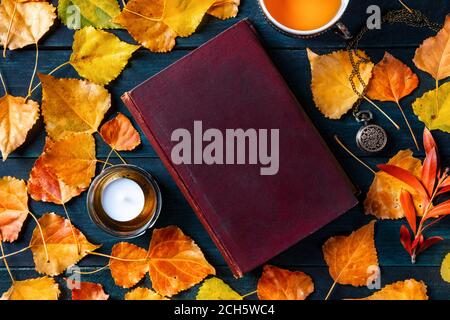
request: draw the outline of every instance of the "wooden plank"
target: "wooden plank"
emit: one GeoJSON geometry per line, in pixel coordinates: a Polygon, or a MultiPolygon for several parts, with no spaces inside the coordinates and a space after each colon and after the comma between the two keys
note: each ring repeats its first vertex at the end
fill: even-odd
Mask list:
{"type": "MultiPolygon", "coordinates": [[[[448,284],[442,281],[439,274],[438,268],[422,267],[411,268],[407,267],[381,267],[381,274],[380,285],[381,287],[394,282],[414,278],[427,284],[429,297],[435,300],[448,299],[448,284]]],[[[227,283],[235,290],[242,295],[252,292],[256,290],[258,280],[261,274],[261,270],[259,269],[247,274],[244,278],[239,279],[235,279],[225,267],[216,268],[217,276],[222,279],[227,283]]],[[[305,267],[299,268],[291,267],[288,269],[303,271],[312,277],[314,282],[315,290],[309,299],[318,300],[323,300],[332,284],[332,280],[326,267],[305,267]]],[[[90,275],[83,275],[80,280],[101,283],[105,291],[113,300],[122,299],[129,290],[123,289],[115,285],[109,270],[104,270],[98,273],[90,275]]],[[[367,296],[378,290],[376,289],[372,290],[365,287],[358,288],[347,286],[337,285],[334,290],[330,298],[338,300],[349,298],[359,298],[367,296]]],[[[42,276],[32,270],[23,268],[17,269],[13,268],[12,271],[17,280],[22,280],[42,276]]],[[[0,293],[6,292],[11,285],[11,281],[4,268],[0,268],[0,293]]],[[[185,291],[174,297],[174,299],[195,299],[199,286],[199,285],[185,291]]],[[[56,278],[62,293],[60,299],[71,299],[71,295],[62,277],[56,278]]],[[[136,286],[151,287],[151,282],[147,273],[146,277],[136,286]]],[[[247,299],[252,300],[257,299],[257,295],[251,295],[247,299]]],[[[82,268],[82,271],[91,271],[96,269],[90,268],[82,268]]]]}
{"type": "MultiPolygon", "coordinates": [[[[230,20],[222,21],[206,15],[195,34],[188,38],[178,38],[176,49],[197,47],[243,18],[249,18],[255,26],[268,46],[276,48],[293,48],[318,47],[327,48],[342,47],[346,44],[341,38],[330,32],[320,37],[307,40],[292,38],[279,33],[268,24],[260,11],[256,0],[243,0],[238,17],[230,20]]],[[[383,27],[381,31],[375,31],[362,40],[364,45],[375,47],[383,47],[416,46],[433,33],[423,28],[417,29],[401,25],[383,27]]],[[[402,8],[397,1],[371,0],[350,1],[348,10],[342,20],[355,35],[364,26],[369,15],[365,12],[370,5],[378,5],[384,14],[389,10],[402,8]]],[[[413,8],[422,10],[433,21],[442,23],[445,16],[449,11],[450,7],[447,0],[435,0],[433,1],[417,1],[410,4],[413,8]]],[[[62,25],[57,24],[41,43],[42,48],[57,47],[71,47],[73,32],[62,25]]],[[[126,41],[133,42],[132,38],[124,31],[113,31],[126,41]]],[[[56,4],[56,0],[51,1],[56,4]]],[[[32,47],[26,48],[32,50],[32,47]]]]}

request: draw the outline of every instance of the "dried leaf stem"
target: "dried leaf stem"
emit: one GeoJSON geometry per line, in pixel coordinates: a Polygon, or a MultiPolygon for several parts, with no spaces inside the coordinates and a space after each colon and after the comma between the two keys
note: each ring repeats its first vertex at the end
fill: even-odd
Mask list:
{"type": "Polygon", "coordinates": [[[376,174],[376,172],[368,165],[364,162],[351,151],[347,148],[337,135],[333,135],[335,140],[339,145],[342,148],[351,156],[357,161],[371,172],[374,174],[376,174]]]}
{"type": "Polygon", "coordinates": [[[243,298],[245,298],[252,295],[257,293],[257,290],[250,292],[241,296],[243,298]]]}
{"type": "Polygon", "coordinates": [[[16,0],[12,16],[9,24],[8,29],[4,43],[3,52],[3,58],[6,58],[6,52],[10,36],[12,28],[14,21],[15,16],[17,11],[18,1],[16,0]]]}
{"type": "Polygon", "coordinates": [[[108,264],[104,266],[99,268],[92,271],[81,271],[75,270],[72,272],[78,274],[83,275],[89,275],[97,273],[106,269],[109,268],[109,264],[108,264]]]}
{"type": "Polygon", "coordinates": [[[0,81],[2,85],[5,95],[9,93],[8,92],[4,78],[1,71],[0,72],[0,81]]]}
{"type": "Polygon", "coordinates": [[[14,252],[7,254],[2,253],[2,256],[0,256],[0,259],[4,259],[8,257],[15,256],[13,255],[19,254],[30,249],[32,246],[30,245],[26,247],[14,252]]]}
{"type": "Polygon", "coordinates": [[[406,5],[402,0],[398,0],[403,7],[407,10],[408,10],[408,12],[412,14],[413,12],[413,10],[406,5]]]}
{"type": "Polygon", "coordinates": [[[420,146],[419,148],[418,142],[413,131],[409,122],[403,110],[403,109],[398,101],[396,103],[405,121],[410,132],[411,136],[418,151],[420,151],[420,146]]]}
{"type": "MultiPolygon", "coordinates": [[[[53,73],[70,64],[70,61],[67,61],[63,63],[56,67],[48,73],[48,75],[52,75],[53,73]]],[[[31,90],[30,95],[41,86],[41,82],[40,82],[31,90]]]]}
{"type": "Polygon", "coordinates": [[[32,92],[32,86],[37,72],[39,57],[39,51],[38,44],[36,41],[35,44],[36,48],[35,63],[32,76],[30,82],[27,95],[25,99],[26,100],[31,96],[32,92]]]}
{"type": "Polygon", "coordinates": [[[435,92],[435,98],[436,102],[432,115],[432,119],[434,119],[436,118],[439,111],[439,81],[437,78],[435,82],[436,87],[435,92]]]}
{"type": "Polygon", "coordinates": [[[47,245],[44,236],[42,228],[36,216],[30,211],[28,211],[28,212],[32,218],[33,218],[37,225],[42,239],[43,244],[47,262],[49,262],[50,261],[48,252],[47,247],[47,245]]]}
{"type": "Polygon", "coordinates": [[[8,273],[11,279],[12,283],[16,282],[15,281],[15,280],[10,269],[4,253],[3,245],[3,241],[0,241],[0,245],[1,253],[3,257],[3,261],[7,270],[8,273]]]}
{"type": "Polygon", "coordinates": [[[64,210],[66,216],[69,222],[72,234],[73,237],[77,246],[78,254],[82,253],[81,252],[81,248],[78,240],[76,236],[75,232],[71,219],[64,203],[62,203],[62,206],[64,210]]]}
{"type": "Polygon", "coordinates": [[[127,164],[127,163],[124,159],[119,153],[116,149],[112,148],[112,149],[123,163],[123,164],[127,164]]]}
{"type": "Polygon", "coordinates": [[[400,130],[400,126],[390,117],[376,104],[370,99],[368,97],[364,96],[364,99],[368,102],[373,106],[381,113],[394,125],[397,130],[400,130]]]}
{"type": "Polygon", "coordinates": [[[144,262],[149,260],[148,258],[140,259],[131,259],[121,258],[105,254],[97,252],[91,251],[92,252],[88,252],[88,254],[99,256],[115,260],[126,262],[144,262]]]}
{"type": "Polygon", "coordinates": [[[110,152],[109,152],[107,157],[103,165],[102,170],[102,172],[105,168],[112,154],[114,149],[111,148],[110,152]]]}

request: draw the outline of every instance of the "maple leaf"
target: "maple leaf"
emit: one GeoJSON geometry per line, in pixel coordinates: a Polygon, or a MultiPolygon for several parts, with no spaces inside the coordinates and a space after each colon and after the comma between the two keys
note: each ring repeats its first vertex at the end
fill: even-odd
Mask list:
{"type": "Polygon", "coordinates": [[[243,297],[235,291],[227,284],[222,280],[216,277],[212,277],[204,281],[200,287],[196,296],[196,300],[243,300],[243,297]]]}
{"type": "Polygon", "coordinates": [[[216,0],[213,4],[208,10],[207,13],[217,18],[222,20],[232,18],[237,16],[239,10],[240,0],[216,0]]]}
{"type": "Polygon", "coordinates": [[[194,33],[206,13],[216,0],[204,0],[200,1],[196,0],[165,0],[165,6],[163,18],[163,22],[166,24],[181,37],[187,37],[194,33]]]}
{"type": "Polygon", "coordinates": [[[27,188],[25,182],[22,180],[17,179],[13,177],[2,177],[0,181],[0,241],[12,242],[16,240],[28,215],[29,210],[28,207],[28,201],[27,188]]]}
{"type": "Polygon", "coordinates": [[[329,272],[334,281],[340,284],[356,286],[362,286],[367,285],[367,279],[375,280],[370,271],[373,266],[378,267],[378,260],[374,238],[374,229],[375,221],[371,221],[370,223],[355,231],[350,236],[338,236],[328,239],[322,247],[325,260],[329,268],[329,272]]]}
{"type": "Polygon", "coordinates": [[[170,297],[182,291],[190,288],[200,282],[210,274],[215,275],[215,270],[206,260],[200,249],[191,238],[187,236],[177,227],[173,226],[154,230],[150,245],[149,253],[150,275],[153,287],[156,292],[164,296],[170,297]]]}
{"type": "Polygon", "coordinates": [[[360,299],[354,299],[357,300],[428,300],[427,292],[427,288],[425,284],[421,281],[420,282],[413,279],[407,279],[409,280],[399,281],[389,285],[387,285],[379,291],[375,293],[368,297],[360,299]]]}
{"type": "Polygon", "coordinates": [[[89,282],[77,282],[73,280],[67,280],[67,285],[70,290],[72,295],[72,300],[106,300],[110,297],[104,291],[103,286],[100,284],[89,282]]]}
{"type": "Polygon", "coordinates": [[[58,15],[62,22],[70,29],[79,29],[89,25],[100,29],[116,29],[121,27],[113,22],[113,20],[120,12],[120,8],[117,0],[58,0],[58,15]]]}
{"type": "Polygon", "coordinates": [[[435,79],[438,81],[446,78],[450,76],[450,16],[447,16],[445,22],[444,27],[438,32],[436,36],[426,39],[418,49],[417,49],[413,60],[417,68],[430,74],[435,79]]]}
{"type": "Polygon", "coordinates": [[[125,300],[169,300],[169,299],[162,296],[150,289],[142,287],[138,287],[125,294],[125,300]]]}
{"type": "Polygon", "coordinates": [[[55,10],[57,9],[47,2],[32,2],[20,3],[13,0],[2,0],[0,7],[0,44],[5,45],[11,50],[22,48],[28,45],[37,43],[48,31],[53,24],[56,17],[55,10]]]}
{"type": "MultiPolygon", "coordinates": [[[[43,155],[41,155],[36,161],[30,173],[30,176],[28,182],[28,191],[30,195],[34,200],[39,201],[50,202],[61,205],[67,203],[69,200],[78,195],[86,189],[84,188],[79,188],[68,185],[58,178],[48,165],[46,165],[43,155]]],[[[54,143],[50,138],[47,138],[44,150],[44,153],[52,147],[54,143]]]]}
{"type": "Polygon", "coordinates": [[[30,245],[35,265],[36,271],[51,276],[55,276],[60,274],[68,268],[75,264],[89,253],[99,248],[99,245],[91,244],[81,232],[71,225],[70,221],[60,216],[53,213],[46,213],[38,220],[40,224],[47,248],[49,260],[47,261],[44,244],[38,226],[34,230],[30,241],[30,245]],[[75,241],[74,234],[77,240],[75,241]]]}
{"type": "Polygon", "coordinates": [[[416,99],[412,106],[414,112],[418,117],[420,121],[424,122],[427,128],[431,130],[439,129],[445,132],[450,132],[450,82],[447,82],[438,88],[427,92],[421,97],[416,99]]]}
{"type": "Polygon", "coordinates": [[[265,264],[262,275],[258,282],[257,289],[258,298],[261,300],[305,300],[314,290],[314,285],[311,277],[302,272],[296,271],[291,271],[273,266],[265,264]]]}
{"type": "MultiPolygon", "coordinates": [[[[311,86],[316,107],[327,117],[331,119],[338,119],[352,108],[355,103],[359,100],[359,95],[354,92],[349,79],[353,69],[348,52],[343,50],[323,55],[317,55],[309,49],[307,49],[308,58],[311,66],[312,79],[311,86]]],[[[361,63],[359,69],[361,76],[365,83],[369,83],[374,65],[371,63],[361,63]]],[[[359,81],[355,80],[356,88],[358,92],[363,92],[363,86],[359,81]]],[[[357,51],[360,56],[367,58],[367,55],[361,51],[357,51]]],[[[360,61],[360,58],[353,54],[355,62],[360,61]]]]}
{"type": "Polygon", "coordinates": [[[122,41],[113,34],[93,28],[89,26],[77,31],[74,36],[73,48],[73,52],[70,58],[70,64],[75,68],[79,75],[97,84],[104,85],[117,78],[124,68],[132,55],[141,46],[132,45],[122,41]]]}
{"type": "Polygon", "coordinates": [[[60,293],[58,285],[53,278],[47,277],[46,276],[38,278],[19,281],[15,281],[9,290],[3,294],[0,300],[57,300],[60,293]]]}
{"type": "Polygon", "coordinates": [[[23,144],[27,136],[29,130],[32,128],[39,116],[39,106],[36,102],[20,97],[15,97],[7,94],[0,99],[0,150],[2,153],[3,161],[5,161],[10,153],[23,144]]]}
{"type": "Polygon", "coordinates": [[[175,45],[175,40],[177,36],[176,32],[174,31],[162,21],[162,17],[164,10],[164,0],[154,0],[150,2],[143,0],[130,0],[126,5],[122,12],[113,21],[125,27],[132,37],[146,48],[154,52],[167,52],[172,50],[175,45]]]}
{"type": "Polygon", "coordinates": [[[101,86],[90,82],[74,79],[58,79],[49,75],[39,74],[43,89],[43,93],[42,112],[47,132],[52,139],[56,140],[71,132],[77,132],[92,133],[96,132],[105,114],[111,105],[111,97],[108,91],[101,86]]]}
{"type": "Polygon", "coordinates": [[[137,147],[141,142],[139,134],[133,126],[131,122],[127,117],[120,113],[113,119],[105,123],[100,129],[100,134],[105,142],[114,149],[118,151],[130,151],[137,147]]]}
{"type": "Polygon", "coordinates": [[[95,175],[96,162],[95,153],[95,141],[92,135],[83,133],[69,135],[63,139],[54,142],[50,148],[43,154],[42,160],[49,169],[55,174],[57,178],[62,180],[66,184],[72,187],[84,189],[89,187],[91,180],[95,175]]]}
{"type": "Polygon", "coordinates": [[[149,265],[147,260],[148,256],[148,251],[131,243],[123,242],[113,245],[111,256],[122,259],[138,260],[142,259],[145,261],[134,261],[130,262],[126,261],[122,261],[115,259],[110,259],[109,267],[111,271],[111,273],[116,285],[126,288],[130,288],[137,284],[145,275],[149,269],[149,265]]]}

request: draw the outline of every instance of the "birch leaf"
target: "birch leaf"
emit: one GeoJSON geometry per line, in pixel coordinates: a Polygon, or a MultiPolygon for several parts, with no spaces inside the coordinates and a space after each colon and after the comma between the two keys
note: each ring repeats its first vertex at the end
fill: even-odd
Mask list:
{"type": "Polygon", "coordinates": [[[122,41],[114,35],[105,31],[97,30],[90,26],[77,31],[74,36],[73,52],[70,58],[71,65],[75,68],[79,75],[97,84],[103,85],[107,84],[118,77],[127,64],[131,56],[139,47],[122,41]]]}
{"type": "Polygon", "coordinates": [[[100,29],[116,29],[121,27],[112,21],[120,12],[120,8],[117,0],[58,0],[58,15],[62,22],[70,29],[79,29],[89,25],[100,29]]]}
{"type": "Polygon", "coordinates": [[[39,278],[31,279],[19,281],[15,281],[9,290],[3,294],[0,300],[57,300],[60,293],[58,285],[53,278],[47,277],[43,277],[39,278]]]}
{"type": "Polygon", "coordinates": [[[237,16],[239,10],[240,0],[230,0],[226,1],[222,0],[216,0],[216,2],[211,6],[207,12],[209,14],[219,19],[225,20],[226,19],[233,18],[237,16]]]}
{"type": "Polygon", "coordinates": [[[72,300],[108,300],[109,295],[105,293],[102,285],[100,284],[89,282],[79,282],[72,280],[67,279],[67,285],[71,292],[72,296],[72,300]]]}
{"type": "Polygon", "coordinates": [[[409,279],[404,281],[399,281],[389,285],[387,285],[379,291],[375,293],[368,297],[355,300],[428,300],[427,291],[427,287],[422,281],[418,281],[413,279],[409,279]]]}
{"type": "Polygon", "coordinates": [[[133,126],[131,122],[127,117],[120,113],[113,119],[105,123],[101,128],[100,133],[105,142],[114,149],[118,151],[130,151],[136,148],[141,142],[139,134],[137,130],[133,126]]]}
{"type": "Polygon", "coordinates": [[[221,279],[213,277],[204,281],[200,287],[195,300],[241,300],[244,298],[240,295],[221,279]]]}
{"type": "Polygon", "coordinates": [[[22,180],[17,179],[13,177],[2,177],[0,180],[0,241],[11,242],[16,240],[28,215],[28,201],[27,188],[25,182],[22,180]]]}
{"type": "Polygon", "coordinates": [[[150,289],[141,287],[138,287],[125,294],[125,300],[169,300],[150,289]]]}

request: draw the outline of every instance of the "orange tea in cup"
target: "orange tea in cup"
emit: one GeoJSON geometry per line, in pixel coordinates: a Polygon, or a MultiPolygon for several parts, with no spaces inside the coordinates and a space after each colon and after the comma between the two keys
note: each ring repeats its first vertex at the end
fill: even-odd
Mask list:
{"type": "Polygon", "coordinates": [[[323,26],[332,20],[337,14],[341,6],[341,0],[263,0],[266,7],[272,17],[283,25],[291,29],[308,31],[317,29],[323,26]]]}

